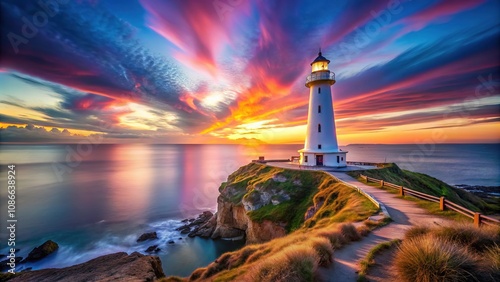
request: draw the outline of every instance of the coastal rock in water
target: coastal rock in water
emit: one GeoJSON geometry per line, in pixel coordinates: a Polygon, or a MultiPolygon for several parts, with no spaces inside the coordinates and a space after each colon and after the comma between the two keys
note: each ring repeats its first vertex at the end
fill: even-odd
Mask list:
{"type": "Polygon", "coordinates": [[[23,262],[32,262],[40,260],[51,254],[56,251],[59,247],[58,244],[51,240],[48,240],[41,245],[35,248],[30,252],[28,256],[23,262]]]}
{"type": "Polygon", "coordinates": [[[157,234],[156,232],[147,232],[149,233],[145,233],[141,235],[140,236],[137,240],[137,242],[142,242],[148,240],[158,239],[157,234]]]}
{"type": "Polygon", "coordinates": [[[9,281],[15,282],[32,281],[56,281],[63,282],[86,281],[100,281],[104,282],[113,281],[153,281],[165,276],[161,264],[161,260],[155,256],[146,256],[136,252],[129,255],[124,252],[102,256],[84,263],[65,268],[55,269],[46,269],[26,272],[22,272],[9,281]]]}
{"type": "Polygon", "coordinates": [[[151,253],[154,252],[158,252],[162,249],[158,248],[158,245],[154,245],[149,247],[148,247],[145,252],[151,253]]]}
{"type": "Polygon", "coordinates": [[[206,211],[201,214],[195,219],[191,221],[187,221],[191,222],[180,227],[176,228],[176,230],[181,232],[181,234],[188,234],[189,238],[190,237],[200,236],[209,238],[215,227],[215,220],[211,220],[215,217],[213,213],[209,211],[206,211]],[[213,225],[213,228],[210,226],[213,225]]]}
{"type": "Polygon", "coordinates": [[[199,227],[197,231],[196,232],[196,236],[199,236],[205,238],[210,238],[215,229],[215,228],[217,224],[217,213],[213,215],[212,216],[209,220],[199,227]]]}
{"type": "Polygon", "coordinates": [[[187,234],[191,232],[191,228],[189,227],[185,227],[179,230],[181,234],[187,234]]]}

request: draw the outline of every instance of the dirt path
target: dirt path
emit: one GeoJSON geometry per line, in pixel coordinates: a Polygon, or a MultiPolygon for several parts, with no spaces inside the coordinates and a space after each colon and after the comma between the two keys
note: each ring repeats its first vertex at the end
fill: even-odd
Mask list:
{"type": "Polygon", "coordinates": [[[356,281],[357,277],[358,263],[367,253],[371,249],[379,243],[398,238],[402,238],[406,230],[413,225],[442,225],[450,221],[430,214],[425,210],[419,207],[413,202],[397,198],[395,195],[378,188],[362,183],[342,172],[327,172],[339,179],[352,185],[359,187],[385,206],[393,221],[393,222],[381,228],[375,230],[360,241],[352,243],[339,250],[336,250],[334,254],[334,263],[328,268],[320,268],[319,273],[321,281],[356,281]]]}

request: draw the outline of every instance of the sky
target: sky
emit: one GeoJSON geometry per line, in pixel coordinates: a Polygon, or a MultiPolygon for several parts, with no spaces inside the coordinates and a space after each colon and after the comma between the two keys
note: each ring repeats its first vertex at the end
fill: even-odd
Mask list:
{"type": "Polygon", "coordinates": [[[275,144],[302,143],[305,139],[309,90],[303,85],[319,49],[331,61],[330,68],[336,75],[336,83],[332,87],[339,144],[456,143],[500,143],[500,1],[496,0],[377,0],[373,1],[231,0],[44,0],[40,1],[1,0],[0,50],[0,143],[65,143],[88,139],[111,143],[232,143],[250,142],[275,144]]]}

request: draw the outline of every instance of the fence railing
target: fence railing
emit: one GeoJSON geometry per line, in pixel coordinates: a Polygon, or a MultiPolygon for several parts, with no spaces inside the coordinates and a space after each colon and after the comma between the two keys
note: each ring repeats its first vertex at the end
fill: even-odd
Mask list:
{"type": "Polygon", "coordinates": [[[436,202],[440,204],[440,210],[450,209],[474,220],[474,226],[478,227],[482,224],[491,225],[500,225],[500,220],[496,219],[468,209],[450,201],[446,200],[444,196],[439,197],[420,192],[403,186],[394,184],[383,180],[370,177],[361,174],[360,177],[368,183],[369,182],[379,183],[381,187],[385,187],[398,190],[401,197],[407,194],[418,198],[433,202],[436,202]]]}

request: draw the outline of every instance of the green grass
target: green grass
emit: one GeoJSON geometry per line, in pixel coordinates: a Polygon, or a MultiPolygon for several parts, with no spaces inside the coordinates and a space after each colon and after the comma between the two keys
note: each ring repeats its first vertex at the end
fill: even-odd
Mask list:
{"type": "Polygon", "coordinates": [[[496,213],[500,212],[500,199],[483,199],[462,189],[455,188],[433,177],[423,174],[400,169],[396,164],[391,164],[381,169],[348,172],[348,174],[356,178],[361,174],[374,178],[383,180],[397,185],[401,185],[408,188],[435,196],[439,197],[444,196],[448,200],[474,211],[480,211],[486,214],[496,213]]]}
{"type": "Polygon", "coordinates": [[[401,241],[400,239],[396,239],[389,241],[378,244],[371,249],[367,254],[364,259],[360,261],[360,269],[358,273],[358,276],[357,281],[360,282],[367,281],[366,279],[366,275],[369,268],[375,264],[375,259],[374,261],[375,256],[384,250],[386,250],[392,247],[393,246],[397,245],[402,242],[401,241]]]}
{"type": "Polygon", "coordinates": [[[246,202],[255,203],[259,201],[261,193],[269,193],[275,198],[285,197],[277,193],[284,193],[289,199],[276,205],[270,204],[265,205],[258,209],[247,212],[251,220],[260,223],[266,220],[285,225],[287,232],[291,232],[300,228],[304,222],[304,215],[309,208],[319,202],[324,202],[313,218],[307,223],[310,228],[319,223],[323,225],[338,222],[344,222],[362,220],[375,212],[376,208],[371,202],[352,189],[336,182],[331,176],[322,172],[290,170],[252,163],[242,167],[228,177],[228,181],[223,183],[218,190],[225,199],[235,204],[242,204],[242,201],[246,202]],[[275,180],[280,177],[280,181],[275,180]]]}

